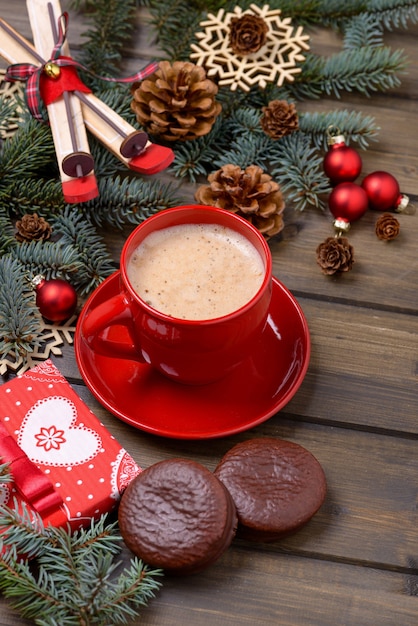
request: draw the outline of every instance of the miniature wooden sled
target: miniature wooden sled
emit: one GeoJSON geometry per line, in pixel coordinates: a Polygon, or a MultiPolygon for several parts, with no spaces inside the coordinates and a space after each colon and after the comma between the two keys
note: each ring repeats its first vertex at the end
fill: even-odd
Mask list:
{"type": "MultiPolygon", "coordinates": [[[[65,91],[56,101],[46,105],[58,161],[65,200],[70,203],[87,201],[98,195],[97,183],[94,174],[94,162],[89,150],[86,127],[121,161],[132,170],[145,174],[153,174],[165,168],[172,162],[174,155],[171,149],[151,143],[146,133],[137,130],[93,94],[76,91],[65,91]]],[[[30,43],[0,17],[0,54],[12,65],[19,63],[26,63],[44,67],[57,41],[57,25],[61,12],[58,0],[28,0],[27,5],[35,46],[30,43]]],[[[70,57],[68,44],[65,40],[62,47],[62,55],[70,57]]]]}

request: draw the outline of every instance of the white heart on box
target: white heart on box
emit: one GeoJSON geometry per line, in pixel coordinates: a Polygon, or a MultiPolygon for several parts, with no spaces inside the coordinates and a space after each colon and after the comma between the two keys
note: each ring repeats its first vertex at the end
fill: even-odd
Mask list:
{"type": "Polygon", "coordinates": [[[53,396],[39,401],[27,412],[22,422],[19,432],[17,442],[33,463],[57,467],[79,465],[85,463],[95,457],[102,447],[101,437],[94,431],[81,424],[76,426],[77,410],[74,404],[66,398],[61,396],[53,396]]]}

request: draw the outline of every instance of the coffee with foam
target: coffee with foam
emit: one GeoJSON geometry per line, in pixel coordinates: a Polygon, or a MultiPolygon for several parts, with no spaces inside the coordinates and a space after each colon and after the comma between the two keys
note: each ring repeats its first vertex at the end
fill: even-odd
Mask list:
{"type": "Polygon", "coordinates": [[[229,314],[239,309],[253,298],[261,286],[265,275],[265,267],[261,256],[252,244],[244,236],[232,229],[215,224],[195,224],[191,223],[173,226],[153,232],[140,243],[129,259],[127,270],[129,280],[136,293],[153,308],[172,317],[190,320],[199,320],[212,319],[229,314]]]}

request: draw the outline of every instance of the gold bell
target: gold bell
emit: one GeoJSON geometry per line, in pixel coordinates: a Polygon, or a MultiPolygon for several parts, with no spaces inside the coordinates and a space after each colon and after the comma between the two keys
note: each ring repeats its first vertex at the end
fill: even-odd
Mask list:
{"type": "Polygon", "coordinates": [[[58,79],[60,75],[61,71],[59,66],[51,61],[46,63],[44,67],[44,71],[47,76],[52,79],[58,79]]]}

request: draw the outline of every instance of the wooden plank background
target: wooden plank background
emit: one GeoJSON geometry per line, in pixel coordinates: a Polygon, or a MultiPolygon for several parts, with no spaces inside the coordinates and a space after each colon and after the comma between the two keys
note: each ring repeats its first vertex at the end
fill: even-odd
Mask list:
{"type": "MultiPolygon", "coordinates": [[[[330,217],[311,210],[299,213],[287,207],[285,215],[286,225],[281,237],[271,242],[275,275],[296,295],[304,311],[311,331],[312,355],[308,373],[298,393],[280,413],[248,432],[217,440],[188,442],[160,438],[143,433],[112,417],[92,396],[79,376],[71,345],[64,348],[64,356],[54,361],[84,400],[144,468],[162,459],[180,456],[195,459],[213,470],[222,455],[237,442],[258,436],[282,437],[303,445],[317,457],[327,474],[328,492],[325,503],[313,520],[297,534],[274,544],[252,544],[238,539],[216,564],[198,576],[183,578],[165,578],[163,589],[135,623],[150,626],[228,626],[249,625],[274,626],[416,626],[418,622],[418,456],[417,452],[418,424],[417,374],[418,332],[417,259],[418,215],[398,215],[401,226],[400,238],[390,243],[378,241],[374,233],[376,214],[370,211],[350,230],[349,238],[355,250],[356,262],[352,271],[341,277],[324,277],[315,262],[315,247],[332,232],[330,217]]],[[[400,88],[368,98],[352,94],[339,101],[330,97],[298,105],[299,110],[325,111],[343,107],[373,116],[381,129],[377,141],[363,154],[363,174],[382,169],[393,173],[413,203],[418,204],[418,104],[418,25],[411,25],[407,31],[399,29],[387,34],[384,41],[394,49],[402,48],[409,57],[409,66],[400,88]]],[[[155,42],[145,9],[139,9],[133,46],[126,51],[126,75],[136,70],[155,54],[155,42]]],[[[30,39],[30,33],[24,0],[0,1],[0,16],[30,39]]],[[[330,55],[341,46],[336,35],[320,28],[312,33],[311,50],[330,55]]],[[[70,46],[75,53],[87,23],[70,9],[70,46]]],[[[0,625],[27,625],[0,599],[0,625]]],[[[110,232],[106,236],[116,262],[126,233],[110,232]]],[[[192,201],[195,187],[186,183],[180,191],[186,201],[192,201]]]]}

